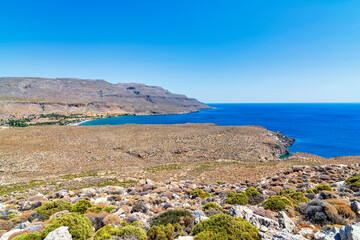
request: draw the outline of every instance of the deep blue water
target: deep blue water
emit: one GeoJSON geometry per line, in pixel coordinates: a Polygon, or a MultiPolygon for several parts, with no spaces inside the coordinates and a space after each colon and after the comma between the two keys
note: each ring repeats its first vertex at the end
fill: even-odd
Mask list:
{"type": "Polygon", "coordinates": [[[204,110],[198,113],[194,113],[179,115],[139,116],[126,116],[95,120],[84,123],[81,125],[113,125],[133,123],[138,124],[168,124],[191,123],[214,123],[220,125],[258,125],[263,126],[272,131],[280,131],[285,134],[296,139],[295,144],[290,148],[291,152],[305,152],[325,157],[329,157],[349,155],[360,155],[360,104],[355,103],[353,104],[347,104],[207,104],[217,109],[204,110]]]}

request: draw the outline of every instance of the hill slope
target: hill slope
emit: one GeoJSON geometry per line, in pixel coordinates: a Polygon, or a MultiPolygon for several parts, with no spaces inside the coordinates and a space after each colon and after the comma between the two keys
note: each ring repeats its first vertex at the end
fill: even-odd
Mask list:
{"type": "Polygon", "coordinates": [[[174,94],[160,87],[136,83],[124,83],[112,84],[103,80],[90,80],[67,78],[58,78],[54,79],[46,78],[18,78],[4,77],[0,79],[0,118],[4,119],[15,118],[21,118],[33,115],[56,113],[61,114],[83,114],[88,116],[101,115],[145,114],[162,114],[185,113],[195,111],[209,107],[195,99],[178,94],[174,94]]]}

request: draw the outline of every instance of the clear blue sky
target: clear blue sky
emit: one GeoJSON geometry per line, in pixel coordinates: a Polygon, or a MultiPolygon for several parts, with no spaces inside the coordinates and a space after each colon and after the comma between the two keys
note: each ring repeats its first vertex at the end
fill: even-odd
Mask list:
{"type": "Polygon", "coordinates": [[[177,93],[182,93],[208,103],[215,102],[360,102],[360,0],[332,0],[251,0],[218,1],[186,0],[141,1],[135,0],[126,1],[38,0],[34,1],[0,0],[0,76],[72,77],[81,78],[104,79],[114,83],[121,82],[141,82],[152,85],[158,85],[177,93]]]}

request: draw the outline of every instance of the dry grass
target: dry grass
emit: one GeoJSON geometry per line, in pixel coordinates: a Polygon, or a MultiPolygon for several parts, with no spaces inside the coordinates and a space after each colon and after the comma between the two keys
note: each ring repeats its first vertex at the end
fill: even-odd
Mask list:
{"type": "Polygon", "coordinates": [[[59,176],[67,175],[73,178],[80,176],[85,172],[94,171],[101,174],[108,172],[119,178],[150,178],[156,181],[177,180],[189,179],[206,183],[214,183],[219,180],[228,183],[238,183],[243,180],[255,181],[274,174],[294,165],[320,165],[330,163],[352,163],[359,162],[360,157],[328,159],[308,154],[295,154],[289,158],[278,160],[279,150],[271,146],[282,146],[271,132],[261,127],[251,126],[223,127],[210,124],[186,124],[184,125],[132,125],[110,126],[74,126],[70,127],[46,126],[6,129],[0,132],[0,146],[1,184],[37,179],[42,180],[57,180],[59,176]]]}

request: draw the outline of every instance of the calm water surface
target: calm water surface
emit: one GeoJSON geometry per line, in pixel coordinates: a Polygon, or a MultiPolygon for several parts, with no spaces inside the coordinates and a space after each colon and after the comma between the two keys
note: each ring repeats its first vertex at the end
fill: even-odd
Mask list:
{"type": "Polygon", "coordinates": [[[95,120],[83,123],[82,125],[102,125],[137,124],[169,124],[192,123],[213,123],[224,126],[233,125],[258,125],[263,126],[272,131],[280,131],[288,136],[296,138],[296,143],[289,149],[293,152],[305,152],[326,157],[349,155],[360,155],[360,104],[352,104],[207,104],[217,109],[204,110],[198,113],[178,115],[144,116],[126,116],[95,120]]]}

